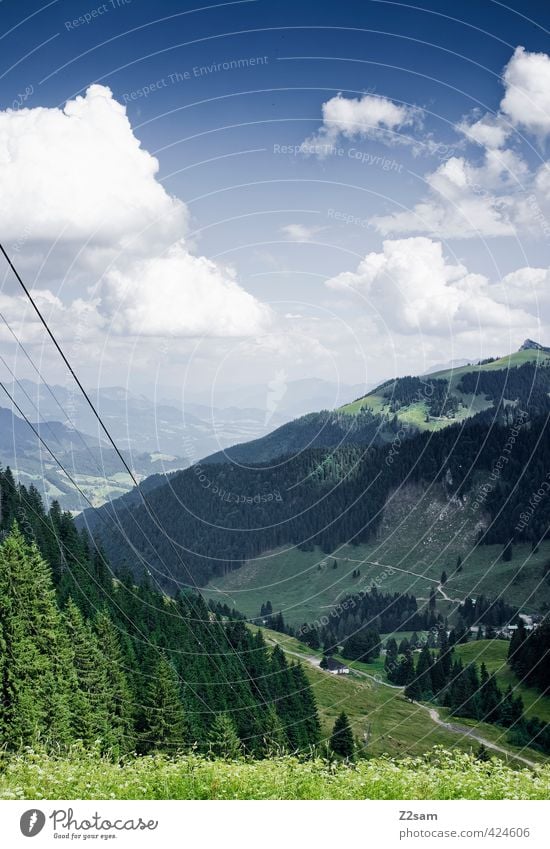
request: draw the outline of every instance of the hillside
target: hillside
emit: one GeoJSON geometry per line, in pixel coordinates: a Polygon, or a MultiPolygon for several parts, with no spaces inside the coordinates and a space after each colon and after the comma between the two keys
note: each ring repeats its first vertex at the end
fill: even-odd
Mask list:
{"type": "Polygon", "coordinates": [[[518,351],[502,358],[491,359],[477,364],[467,364],[417,377],[403,377],[383,383],[372,391],[340,409],[343,413],[355,414],[365,410],[384,417],[396,416],[400,423],[423,430],[435,431],[454,423],[462,421],[484,411],[496,411],[500,405],[515,405],[522,404],[532,408],[535,403],[542,413],[547,410],[539,395],[540,390],[547,394],[550,387],[550,350],[530,340],[526,340],[518,351]]]}
{"type": "Polygon", "coordinates": [[[288,457],[313,448],[337,448],[347,445],[357,445],[364,446],[382,443],[391,439],[391,430],[385,421],[368,408],[352,414],[340,411],[323,411],[316,413],[310,413],[284,425],[262,438],[231,447],[205,458],[201,463],[208,464],[229,462],[240,464],[250,464],[267,463],[282,457],[288,457]]]}
{"type": "MultiPolygon", "coordinates": [[[[511,410],[503,413],[502,424],[486,423],[475,418],[434,433],[420,433],[407,440],[372,447],[363,452],[358,446],[329,451],[314,448],[278,462],[247,468],[227,463],[198,466],[174,475],[169,484],[151,490],[145,504],[116,511],[116,505],[80,517],[98,535],[117,568],[135,568],[136,549],[169,589],[172,575],[178,582],[205,584],[259,557],[269,567],[267,552],[289,547],[307,553],[319,545],[324,555],[337,556],[341,546],[373,545],[369,559],[422,573],[417,566],[434,524],[442,541],[437,552],[433,544],[433,571],[451,567],[460,553],[476,560],[478,551],[484,549],[482,561],[487,566],[488,546],[494,544],[498,563],[513,528],[517,545],[542,539],[550,516],[550,501],[543,499],[529,522],[519,524],[532,492],[540,486],[541,470],[550,466],[550,442],[547,438],[547,419],[541,416],[522,425],[511,410]],[[418,487],[418,494],[403,508],[409,519],[408,530],[396,534],[402,520],[388,512],[388,505],[397,504],[405,484],[418,487]],[[498,472],[498,485],[487,484],[513,430],[514,450],[498,472]],[[386,534],[392,545],[377,546],[378,535],[386,534]],[[464,522],[470,536],[461,533],[464,522]]],[[[531,572],[531,559],[517,576],[511,574],[512,588],[527,600],[545,580],[540,562],[531,572]]],[[[471,576],[464,570],[461,587],[472,589],[471,576]]],[[[543,605],[546,593],[537,591],[536,604],[543,605]]]]}
{"type": "MultiPolygon", "coordinates": [[[[280,646],[289,659],[299,660],[304,668],[316,700],[323,733],[329,735],[337,716],[344,706],[359,745],[364,745],[369,754],[375,757],[384,754],[399,759],[417,755],[436,745],[475,753],[479,744],[478,737],[482,737],[488,745],[496,748],[490,753],[498,757],[508,755],[516,766],[522,766],[524,757],[534,763],[546,763],[549,759],[540,752],[508,744],[505,730],[484,722],[471,723],[467,720],[453,720],[453,728],[446,727],[445,722],[449,717],[446,709],[436,711],[428,704],[413,703],[404,697],[402,688],[386,684],[386,675],[372,664],[352,663],[350,676],[334,676],[319,667],[322,655],[290,637],[262,628],[267,644],[280,646]],[[477,737],[468,736],[473,731],[477,737]]],[[[481,647],[491,645],[483,640],[478,646],[478,654],[483,655],[481,647]]],[[[469,649],[476,644],[471,644],[458,649],[469,649]]],[[[539,696],[539,704],[548,701],[539,696]]]]}
{"type": "Polygon", "coordinates": [[[498,684],[504,691],[510,684],[516,693],[522,697],[526,715],[539,717],[545,721],[550,723],[550,696],[542,694],[534,688],[526,686],[514,673],[507,664],[507,657],[510,644],[508,641],[495,639],[469,643],[457,646],[454,650],[464,663],[473,661],[485,664],[489,672],[494,674],[498,684]]]}
{"type": "Polygon", "coordinates": [[[449,500],[442,486],[434,487],[428,492],[419,486],[406,485],[392,493],[385,506],[376,536],[371,542],[354,545],[342,543],[328,555],[317,547],[311,552],[289,547],[265,552],[262,556],[249,560],[239,569],[211,579],[204,591],[207,597],[237,608],[250,617],[258,617],[262,604],[270,600],[274,610],[283,612],[285,621],[294,626],[313,621],[325,615],[347,595],[367,590],[373,585],[385,592],[413,593],[420,604],[426,603],[431,589],[437,590],[437,610],[444,615],[451,615],[466,596],[482,594],[490,598],[500,598],[526,611],[545,611],[550,609],[550,583],[545,577],[545,566],[550,560],[550,540],[541,543],[536,553],[527,542],[514,545],[511,561],[502,561],[502,544],[478,545],[479,518],[473,509],[471,495],[464,500],[449,500]],[[443,589],[439,583],[443,570],[449,577],[443,589]],[[461,572],[455,571],[459,556],[462,562],[461,572]]]}

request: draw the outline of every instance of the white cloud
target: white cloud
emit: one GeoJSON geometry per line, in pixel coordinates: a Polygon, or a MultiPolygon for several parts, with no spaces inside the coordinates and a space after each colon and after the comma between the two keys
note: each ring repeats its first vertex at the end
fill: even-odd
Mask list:
{"type": "Polygon", "coordinates": [[[189,254],[182,243],[177,243],[170,248],[165,256],[138,260],[128,268],[109,271],[101,288],[101,308],[112,320],[112,327],[116,332],[133,335],[160,336],[246,336],[262,332],[270,323],[270,311],[237,284],[233,270],[223,270],[204,257],[195,257],[189,254]]]}
{"type": "Polygon", "coordinates": [[[68,102],[64,108],[39,108],[0,111],[0,226],[5,238],[17,238],[22,232],[31,231],[32,239],[54,240],[60,236],[64,239],[93,240],[110,244],[153,226],[164,239],[182,235],[187,223],[187,209],[182,202],[169,196],[157,179],[158,161],[141,147],[131,128],[123,106],[114,100],[109,89],[100,85],[91,85],[85,95],[68,102]]]}
{"type": "MultiPolygon", "coordinates": [[[[99,327],[107,319],[113,319],[111,329],[121,334],[234,336],[261,333],[269,319],[269,310],[239,285],[233,272],[225,271],[206,258],[193,256],[184,240],[189,215],[185,203],[169,195],[157,178],[159,162],[139,145],[123,107],[105,86],[91,85],[85,94],[67,102],[64,108],[38,108],[0,111],[0,230],[6,240],[23,240],[23,256],[38,250],[44,253],[55,241],[58,263],[70,256],[69,245],[83,247],[82,257],[70,273],[71,280],[78,280],[79,291],[94,292],[95,274],[103,279],[97,289],[99,301],[89,305],[98,312],[91,326],[99,327]]],[[[79,298],[67,304],[51,304],[59,313],[72,314],[79,298]]]]}
{"type": "Polygon", "coordinates": [[[505,87],[505,95],[501,103],[501,109],[513,123],[538,135],[546,135],[550,130],[550,58],[547,54],[526,52],[523,47],[518,46],[502,74],[505,87]]]}
{"type": "Polygon", "coordinates": [[[304,152],[317,154],[322,157],[327,154],[328,149],[335,144],[340,136],[349,139],[360,137],[372,137],[391,143],[401,140],[400,130],[419,122],[421,112],[416,108],[398,104],[385,97],[366,94],[359,98],[346,98],[341,93],[322,104],[323,123],[318,132],[304,142],[304,152]]]}
{"type": "Polygon", "coordinates": [[[303,242],[310,242],[316,234],[324,228],[316,227],[310,227],[300,224],[289,224],[281,227],[281,231],[290,241],[303,242]]]}
{"type": "Polygon", "coordinates": [[[409,210],[388,215],[373,217],[372,223],[384,236],[396,233],[423,233],[440,238],[466,238],[478,236],[504,236],[513,235],[515,231],[510,212],[512,201],[506,194],[498,191],[509,187],[519,175],[524,174],[524,164],[510,151],[486,151],[485,163],[480,167],[472,166],[464,157],[452,157],[425,177],[429,192],[428,196],[409,210]]]}
{"type": "Polygon", "coordinates": [[[516,270],[506,275],[499,284],[491,286],[491,293],[494,298],[515,308],[521,308],[544,323],[550,322],[550,268],[525,267],[516,270]]]}
{"type": "Polygon", "coordinates": [[[550,218],[548,163],[544,163],[535,174],[531,172],[523,158],[508,145],[515,128],[521,128],[542,137],[550,131],[550,56],[542,53],[530,53],[518,46],[503,72],[504,96],[496,115],[474,113],[471,118],[462,120],[455,128],[469,141],[483,148],[483,159],[479,165],[466,158],[454,156],[425,176],[428,192],[412,209],[372,218],[372,222],[383,235],[418,233],[441,238],[497,237],[524,234],[530,237],[550,228],[543,218],[550,218]]]}
{"type": "Polygon", "coordinates": [[[494,149],[503,147],[510,134],[510,128],[506,126],[501,117],[497,115],[486,114],[481,118],[470,122],[465,119],[458,124],[456,128],[458,131],[465,135],[468,140],[484,147],[494,149]]]}
{"type": "Polygon", "coordinates": [[[417,237],[399,240],[385,240],[382,253],[372,252],[365,257],[354,272],[345,272],[327,281],[326,285],[333,289],[350,291],[363,298],[368,311],[378,315],[386,326],[402,334],[420,333],[442,335],[462,332],[474,327],[511,327],[525,322],[527,317],[523,310],[513,310],[492,297],[490,284],[484,276],[471,273],[463,266],[450,263],[445,259],[441,243],[424,237],[417,237]]]}

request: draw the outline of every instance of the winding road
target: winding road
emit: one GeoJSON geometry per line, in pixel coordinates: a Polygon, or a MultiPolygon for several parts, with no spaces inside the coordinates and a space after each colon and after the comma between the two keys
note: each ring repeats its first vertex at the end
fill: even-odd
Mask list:
{"type": "MultiPolygon", "coordinates": [[[[515,753],[487,739],[471,728],[443,720],[436,709],[415,701],[413,704],[426,711],[433,722],[450,732],[470,738],[483,745],[488,749],[498,752],[518,761],[531,768],[535,768],[537,763],[521,755],[515,753]]],[[[303,654],[286,648],[283,642],[282,647],[286,653],[308,663],[316,669],[320,669],[320,661],[318,656],[303,654]]],[[[368,678],[380,685],[391,689],[404,690],[401,686],[391,684],[380,679],[375,676],[361,670],[354,669],[353,671],[357,676],[368,678]]],[[[277,641],[267,637],[267,641],[273,645],[278,645],[277,641]]]]}

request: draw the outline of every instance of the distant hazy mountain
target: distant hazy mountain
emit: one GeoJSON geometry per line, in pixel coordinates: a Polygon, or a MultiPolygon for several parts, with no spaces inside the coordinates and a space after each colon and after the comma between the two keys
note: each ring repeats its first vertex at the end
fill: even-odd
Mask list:
{"type": "MultiPolygon", "coordinates": [[[[321,380],[313,379],[269,387],[258,387],[224,394],[222,400],[228,406],[212,408],[207,398],[203,404],[197,400],[186,402],[184,408],[176,402],[154,402],[142,395],[131,393],[123,387],[102,387],[91,392],[91,397],[117,444],[124,451],[130,466],[139,480],[152,475],[157,483],[164,482],[163,474],[183,467],[236,444],[258,439],[296,416],[295,410],[333,406],[334,397],[350,400],[357,394],[357,387],[340,388],[321,380]]],[[[123,494],[131,488],[131,480],[122,467],[119,459],[108,443],[93,413],[80,393],[58,385],[49,388],[26,380],[11,385],[10,389],[17,403],[32,422],[37,422],[39,432],[94,504],[99,505],[123,494]]],[[[39,482],[47,499],[58,498],[65,509],[82,509],[81,498],[17,412],[0,409],[0,462],[13,468],[22,482],[39,482]]]]}
{"type": "Polygon", "coordinates": [[[228,408],[261,411],[264,419],[271,421],[272,427],[312,411],[336,408],[365,393],[370,387],[365,384],[340,384],[316,378],[287,381],[283,373],[279,373],[268,383],[214,391],[212,399],[210,393],[200,395],[191,393],[191,398],[210,408],[211,400],[215,407],[224,409],[228,408]]]}
{"type": "MultiPolygon", "coordinates": [[[[68,475],[72,477],[91,503],[98,506],[110,498],[117,498],[132,488],[133,484],[115,451],[107,443],[58,421],[33,422],[29,414],[29,420],[69,475],[63,471],[26,421],[7,408],[0,408],[0,466],[11,468],[18,480],[28,486],[34,484],[48,501],[56,498],[64,509],[79,510],[87,506],[86,501],[71,482],[68,475]]],[[[148,479],[157,472],[162,472],[157,478],[158,483],[165,482],[167,472],[185,467],[185,462],[180,458],[143,452],[124,452],[125,458],[138,480],[148,479]]]]}

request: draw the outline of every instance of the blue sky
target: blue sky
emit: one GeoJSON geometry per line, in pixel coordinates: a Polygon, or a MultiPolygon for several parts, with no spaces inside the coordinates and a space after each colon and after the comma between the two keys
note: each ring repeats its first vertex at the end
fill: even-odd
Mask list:
{"type": "MultiPolygon", "coordinates": [[[[312,376],[348,383],[370,382],[459,357],[489,356],[516,348],[528,334],[550,343],[548,140],[550,129],[548,8],[545,2],[485,3],[425,2],[422,8],[393,2],[239,2],[200,7],[180,2],[4,2],[0,3],[0,179],[8,187],[0,204],[0,229],[86,379],[164,394],[238,382],[267,382],[280,372],[288,379],[312,376]]],[[[3,278],[2,310],[56,378],[56,363],[8,277],[3,278]]],[[[25,370],[4,333],[2,347],[25,370]]]]}

